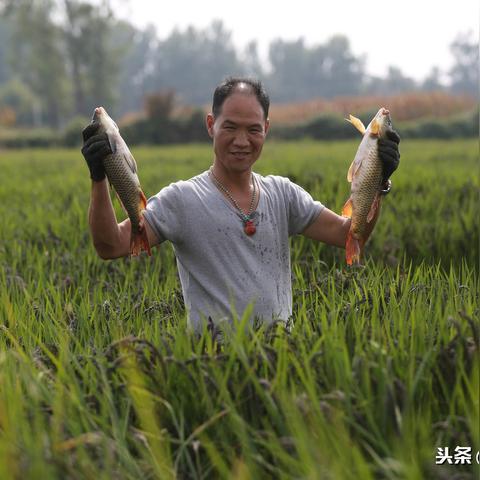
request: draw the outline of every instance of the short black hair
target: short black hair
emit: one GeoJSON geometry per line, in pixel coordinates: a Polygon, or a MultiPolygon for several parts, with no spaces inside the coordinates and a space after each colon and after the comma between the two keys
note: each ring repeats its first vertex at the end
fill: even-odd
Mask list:
{"type": "Polygon", "coordinates": [[[247,77],[227,77],[222,83],[217,86],[213,94],[212,113],[216,117],[220,114],[222,105],[227,98],[236,91],[238,84],[244,84],[248,86],[251,93],[255,95],[263,110],[265,119],[267,119],[269,110],[270,100],[268,95],[263,85],[259,80],[247,77]]]}

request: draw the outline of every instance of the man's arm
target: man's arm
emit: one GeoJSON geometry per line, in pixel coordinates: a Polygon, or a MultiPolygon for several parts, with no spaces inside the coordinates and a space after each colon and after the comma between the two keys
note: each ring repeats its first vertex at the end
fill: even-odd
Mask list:
{"type": "Polygon", "coordinates": [[[326,243],[327,244],[345,248],[347,234],[350,227],[351,219],[338,215],[327,208],[324,208],[314,221],[301,233],[309,238],[326,243]]]}
{"type": "MultiPolygon", "coordinates": [[[[129,218],[118,224],[113,205],[111,201],[108,187],[108,183],[105,179],[99,182],[93,181],[92,184],[91,199],[89,209],[89,224],[94,246],[99,256],[103,259],[113,259],[129,255],[130,251],[131,227],[131,223],[129,218]]],[[[151,248],[160,242],[146,220],[144,224],[149,242],[151,248]]]]}
{"type": "MultiPolygon", "coordinates": [[[[331,245],[345,248],[347,235],[351,224],[351,218],[344,217],[337,214],[327,208],[324,208],[314,221],[301,233],[309,238],[331,245]]],[[[373,219],[367,224],[365,234],[365,243],[372,232],[380,212],[380,205],[373,219]]]]}
{"type": "MultiPolygon", "coordinates": [[[[105,134],[97,134],[98,125],[90,124],[83,131],[84,144],[82,148],[82,153],[87,163],[92,181],[91,199],[89,209],[89,224],[94,246],[99,256],[104,259],[112,259],[130,254],[131,224],[128,218],[119,224],[112,204],[102,160],[111,152],[109,143],[105,134]]],[[[149,243],[151,247],[159,243],[158,238],[148,224],[144,221],[149,243]]]]}
{"type": "MultiPolygon", "coordinates": [[[[326,208],[325,207],[312,224],[302,232],[305,236],[328,244],[345,248],[346,240],[352,219],[341,216],[326,208]]],[[[400,157],[398,146],[401,138],[395,130],[387,131],[386,139],[379,139],[378,144],[379,155],[383,166],[383,178],[382,182],[383,188],[380,193],[384,195],[390,192],[391,184],[389,178],[394,171],[398,168],[400,157]]],[[[380,213],[380,204],[374,217],[367,225],[365,233],[365,242],[367,241],[376,223],[380,213]]]]}

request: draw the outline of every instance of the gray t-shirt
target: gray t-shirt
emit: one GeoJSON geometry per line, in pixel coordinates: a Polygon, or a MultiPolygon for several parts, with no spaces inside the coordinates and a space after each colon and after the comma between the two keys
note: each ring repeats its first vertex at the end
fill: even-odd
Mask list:
{"type": "Polygon", "coordinates": [[[292,315],[292,299],[289,236],[300,233],[317,217],[324,207],[302,188],[284,177],[270,175],[265,177],[254,174],[260,189],[259,202],[253,218],[257,232],[251,236],[246,235],[239,212],[214,184],[208,173],[205,172],[186,181],[179,181],[171,184],[149,199],[145,217],[160,241],[168,240],[172,242],[177,260],[178,269],[190,326],[199,332],[202,328],[202,322],[210,317],[214,323],[233,319],[232,310],[241,318],[249,303],[253,305],[252,316],[269,323],[275,320],[286,320],[292,315]]]}

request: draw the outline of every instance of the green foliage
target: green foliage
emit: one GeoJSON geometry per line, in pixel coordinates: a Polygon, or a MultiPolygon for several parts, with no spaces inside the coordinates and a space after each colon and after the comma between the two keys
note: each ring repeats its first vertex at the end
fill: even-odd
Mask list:
{"type": "Polygon", "coordinates": [[[205,115],[202,110],[197,109],[189,114],[174,118],[164,112],[153,118],[141,118],[121,128],[122,135],[129,144],[169,144],[180,143],[205,142],[209,139],[205,126],[205,115]]]}
{"type": "MultiPolygon", "coordinates": [[[[479,128],[479,114],[477,110],[473,112],[469,112],[444,118],[424,118],[414,121],[395,122],[394,128],[400,133],[402,138],[428,138],[441,139],[472,138],[478,136],[479,128]]],[[[272,126],[270,135],[279,139],[292,140],[306,138],[321,140],[334,140],[358,138],[358,131],[345,121],[345,117],[335,114],[322,114],[307,122],[291,126],[272,126]]],[[[368,111],[357,115],[367,126],[377,111],[368,111]]]]}
{"type": "Polygon", "coordinates": [[[401,131],[403,136],[410,138],[441,138],[445,139],[454,138],[469,138],[478,137],[479,131],[479,111],[477,110],[443,119],[431,118],[427,118],[416,121],[401,123],[401,131]]]}
{"type": "Polygon", "coordinates": [[[23,84],[18,78],[10,80],[10,81],[0,86],[0,104],[3,108],[8,107],[13,109],[15,116],[14,120],[16,125],[34,125],[35,123],[40,121],[39,115],[41,102],[27,85],[23,84]]]}
{"type": "Polygon", "coordinates": [[[55,131],[49,128],[31,128],[27,129],[0,129],[0,148],[13,149],[43,147],[50,147],[57,146],[61,143],[59,138],[55,131]]]}
{"type": "Polygon", "coordinates": [[[90,122],[89,118],[81,116],[77,116],[70,120],[66,126],[62,131],[60,135],[61,139],[61,145],[68,147],[79,147],[83,144],[82,131],[90,122]]]}
{"type": "MultiPolygon", "coordinates": [[[[302,237],[292,238],[294,312],[291,333],[281,326],[250,328],[246,316],[237,318],[236,328],[220,341],[206,332],[198,339],[188,333],[173,252],[167,244],[156,249],[153,257],[102,262],[93,251],[87,225],[90,179],[79,150],[27,150],[1,154],[0,213],[2,225],[0,245],[0,478],[13,478],[247,478],[413,479],[478,478],[479,465],[434,465],[438,447],[469,446],[479,451],[479,293],[478,208],[477,143],[470,140],[458,142],[401,141],[401,166],[393,177],[393,190],[383,203],[381,217],[369,244],[364,268],[346,269],[342,250],[317,244],[302,237]]],[[[267,142],[257,172],[289,175],[337,213],[349,193],[345,172],[359,142],[267,142]]],[[[192,145],[156,148],[133,148],[147,197],[174,180],[188,178],[211,165],[211,147],[192,145]]]]}

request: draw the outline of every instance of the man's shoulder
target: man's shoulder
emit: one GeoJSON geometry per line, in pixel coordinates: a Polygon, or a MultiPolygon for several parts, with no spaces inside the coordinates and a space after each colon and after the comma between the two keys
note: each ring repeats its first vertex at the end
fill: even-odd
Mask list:
{"type": "Polygon", "coordinates": [[[285,192],[285,190],[292,182],[288,177],[279,175],[275,175],[271,174],[264,176],[256,174],[257,178],[261,183],[262,187],[269,190],[285,192]]]}
{"type": "Polygon", "coordinates": [[[193,192],[199,189],[205,187],[208,175],[208,172],[204,172],[190,178],[186,180],[178,180],[169,184],[168,186],[164,187],[164,189],[169,189],[181,193],[193,192]]]}

